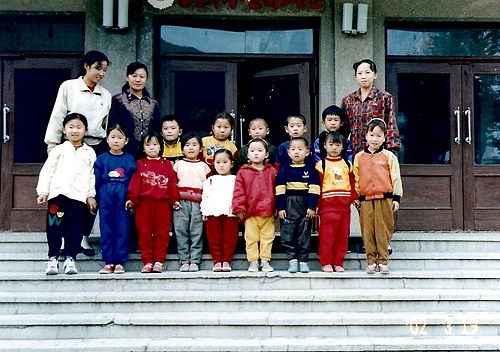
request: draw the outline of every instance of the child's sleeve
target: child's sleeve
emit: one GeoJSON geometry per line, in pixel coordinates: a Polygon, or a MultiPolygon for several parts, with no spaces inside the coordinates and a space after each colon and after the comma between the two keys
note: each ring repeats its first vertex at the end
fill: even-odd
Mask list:
{"type": "Polygon", "coordinates": [[[403,190],[401,177],[398,159],[393,153],[388,151],[391,177],[393,189],[393,200],[399,202],[400,202],[401,198],[403,195],[403,190]]]}
{"type": "Polygon", "coordinates": [[[177,188],[178,179],[177,181],[177,175],[173,167],[170,162],[166,160],[165,164],[167,168],[167,173],[169,180],[168,184],[169,192],[169,199],[171,204],[173,204],[178,201],[179,201],[180,197],[177,188]],[[170,182],[171,179],[174,182],[170,182]]]}
{"type": "Polygon", "coordinates": [[[235,215],[241,212],[245,212],[247,208],[245,190],[244,180],[241,172],[238,172],[237,176],[236,176],[232,202],[232,211],[235,215]]]}
{"type": "Polygon", "coordinates": [[[354,158],[353,170],[353,174],[355,179],[355,190],[358,195],[360,194],[360,185],[359,178],[360,180],[359,167],[359,161],[360,157],[358,156],[362,155],[363,152],[359,152],[361,153],[356,154],[354,158]]]}
{"type": "Polygon", "coordinates": [[[278,211],[282,210],[286,210],[287,197],[286,194],[286,187],[287,179],[286,166],[282,166],[278,171],[278,173],[276,179],[275,193],[276,195],[276,207],[278,211]]]}
{"type": "Polygon", "coordinates": [[[46,161],[43,166],[39,174],[38,183],[36,189],[38,195],[48,195],[49,193],[51,180],[56,170],[59,157],[60,154],[58,148],[54,148],[49,154],[46,161]]]}
{"type": "Polygon", "coordinates": [[[140,161],[137,161],[137,165],[136,170],[132,176],[128,189],[128,191],[127,198],[134,204],[138,204],[140,192],[141,178],[140,173],[141,175],[140,168],[140,161]]]}
{"type": "Polygon", "coordinates": [[[90,197],[95,198],[96,194],[96,182],[94,170],[94,166],[96,159],[96,155],[93,149],[90,149],[91,151],[93,163],[92,167],[90,169],[90,182],[87,197],[88,198],[90,197]]]}
{"type": "Polygon", "coordinates": [[[208,178],[203,182],[202,193],[202,200],[200,204],[200,208],[202,215],[207,215],[206,213],[208,204],[211,196],[212,190],[212,178],[208,178]]]}
{"type": "Polygon", "coordinates": [[[313,167],[309,167],[310,169],[309,174],[309,187],[307,199],[308,209],[316,209],[321,191],[320,187],[319,174],[317,170],[313,167]]]}
{"type": "Polygon", "coordinates": [[[356,183],[354,174],[353,170],[353,166],[351,162],[349,161],[348,160],[349,172],[349,179],[351,191],[351,202],[355,200],[359,199],[359,195],[357,191],[356,190],[356,183]]]}

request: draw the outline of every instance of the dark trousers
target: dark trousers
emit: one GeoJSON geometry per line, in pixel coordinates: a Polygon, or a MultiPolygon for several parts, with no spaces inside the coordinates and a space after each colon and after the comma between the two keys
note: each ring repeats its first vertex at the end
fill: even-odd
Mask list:
{"type": "Polygon", "coordinates": [[[48,209],[46,227],[48,245],[49,249],[48,254],[49,257],[58,257],[59,255],[63,237],[65,240],[64,255],[73,257],[75,259],[80,250],[80,244],[85,232],[85,227],[86,213],[89,212],[86,204],[82,202],[74,200],[62,195],[56,197],[48,200],[48,209]]]}
{"type": "Polygon", "coordinates": [[[307,196],[289,196],[287,199],[287,203],[286,212],[287,216],[286,220],[281,220],[281,243],[287,249],[288,260],[297,259],[301,262],[309,262],[311,227],[312,223],[310,219],[306,217],[307,211],[307,196]]]}

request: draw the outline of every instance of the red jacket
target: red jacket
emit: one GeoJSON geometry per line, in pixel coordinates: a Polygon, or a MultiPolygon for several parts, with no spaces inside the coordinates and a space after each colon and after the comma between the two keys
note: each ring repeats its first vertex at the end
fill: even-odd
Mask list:
{"type": "Polygon", "coordinates": [[[161,158],[159,159],[152,159],[144,158],[137,161],[137,168],[132,177],[128,191],[128,199],[133,203],[137,205],[140,201],[140,198],[145,197],[157,200],[166,199],[172,204],[177,201],[179,198],[176,186],[177,180],[175,172],[170,161],[161,158]]]}
{"type": "Polygon", "coordinates": [[[275,187],[276,171],[271,165],[266,163],[262,172],[249,165],[244,165],[237,173],[233,195],[232,208],[233,214],[244,212],[243,221],[252,216],[274,216],[276,211],[275,204],[275,187]]]}

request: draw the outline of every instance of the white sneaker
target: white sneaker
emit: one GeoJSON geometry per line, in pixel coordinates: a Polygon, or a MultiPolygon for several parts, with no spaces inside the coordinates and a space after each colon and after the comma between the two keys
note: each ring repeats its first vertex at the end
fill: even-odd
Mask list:
{"type": "Polygon", "coordinates": [[[64,270],[65,274],[77,274],[77,270],[74,259],[71,257],[67,257],[64,263],[64,270]]]}
{"type": "Polygon", "coordinates": [[[46,272],[45,270],[46,275],[54,275],[58,274],[58,267],[59,267],[57,258],[54,256],[48,260],[47,265],[46,272]]]}
{"type": "Polygon", "coordinates": [[[273,267],[269,264],[269,262],[265,260],[261,260],[261,267],[262,271],[267,272],[272,272],[274,271],[273,267]]]}
{"type": "Polygon", "coordinates": [[[258,272],[259,270],[258,262],[256,261],[252,261],[249,263],[248,272],[258,272]]]}

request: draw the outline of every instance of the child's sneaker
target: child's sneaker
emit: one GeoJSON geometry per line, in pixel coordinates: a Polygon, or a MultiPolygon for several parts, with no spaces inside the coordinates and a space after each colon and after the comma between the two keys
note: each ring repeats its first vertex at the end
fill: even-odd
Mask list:
{"type": "Polygon", "coordinates": [[[229,262],[223,262],[222,266],[222,270],[225,272],[230,272],[232,269],[229,262]]]}
{"type": "Polygon", "coordinates": [[[110,274],[114,272],[114,266],[111,264],[106,264],[99,272],[99,274],[110,274]]]}
{"type": "Polygon", "coordinates": [[[258,272],[259,270],[258,262],[256,261],[252,261],[249,263],[248,272],[258,272]]]}
{"type": "Polygon", "coordinates": [[[381,274],[388,274],[390,271],[390,269],[387,264],[379,264],[379,270],[381,274]]]}
{"type": "Polygon", "coordinates": [[[194,263],[191,263],[189,266],[189,272],[195,272],[199,271],[199,267],[198,264],[194,263]]]}
{"type": "Polygon", "coordinates": [[[293,259],[289,261],[289,263],[288,272],[293,273],[297,273],[299,269],[299,267],[298,260],[294,259],[293,259]]]}
{"type": "Polygon", "coordinates": [[[376,263],[370,263],[366,268],[366,272],[369,274],[374,274],[376,271],[377,267],[376,263]]]}
{"type": "Polygon", "coordinates": [[[212,270],[214,272],[221,272],[222,270],[222,263],[218,262],[219,263],[215,263],[212,270]]]}
{"type": "Polygon", "coordinates": [[[64,263],[64,270],[65,274],[71,275],[72,274],[77,274],[77,270],[74,259],[71,257],[67,257],[64,263]]]}
{"type": "Polygon", "coordinates": [[[272,272],[274,271],[273,267],[269,264],[269,262],[265,260],[261,260],[261,267],[262,271],[267,272],[272,272]]]}
{"type": "Polygon", "coordinates": [[[299,267],[301,273],[309,273],[310,271],[310,267],[309,269],[308,263],[304,262],[300,262],[299,267]]]}
{"type": "Polygon", "coordinates": [[[114,273],[117,274],[121,274],[125,273],[125,270],[123,266],[124,265],[118,264],[116,265],[115,265],[114,269],[114,273]]]}
{"type": "Polygon", "coordinates": [[[189,265],[190,267],[189,263],[185,263],[181,265],[180,270],[182,272],[188,272],[189,270],[189,265]]]}
{"type": "Polygon", "coordinates": [[[59,267],[57,257],[54,256],[48,259],[47,265],[46,272],[45,270],[46,275],[54,275],[58,274],[58,269],[59,267]]]}
{"type": "Polygon", "coordinates": [[[335,272],[337,272],[341,273],[345,271],[345,270],[342,266],[336,265],[334,265],[333,268],[335,272]]]}
{"type": "Polygon", "coordinates": [[[323,266],[322,265],[322,270],[323,272],[327,272],[329,273],[334,272],[334,270],[332,266],[333,265],[328,264],[323,266]]]}
{"type": "Polygon", "coordinates": [[[148,263],[144,265],[141,270],[141,273],[151,273],[151,272],[153,268],[153,264],[152,263],[148,263]]]}
{"type": "Polygon", "coordinates": [[[152,270],[153,273],[161,273],[163,270],[163,263],[157,262],[156,262],[153,267],[152,270]]]}

